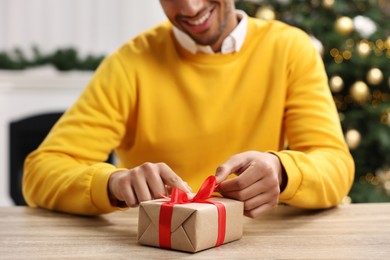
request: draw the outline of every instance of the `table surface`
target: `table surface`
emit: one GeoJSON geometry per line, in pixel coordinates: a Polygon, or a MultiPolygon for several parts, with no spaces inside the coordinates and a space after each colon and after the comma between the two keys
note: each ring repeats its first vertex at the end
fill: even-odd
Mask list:
{"type": "Polygon", "coordinates": [[[390,203],[376,203],[372,204],[360,204],[342,205],[336,208],[325,210],[306,210],[285,206],[279,206],[270,212],[256,219],[244,218],[244,230],[242,239],[193,254],[139,245],[136,240],[137,234],[138,210],[134,209],[113,213],[97,217],[84,217],[25,207],[0,207],[0,259],[61,259],[65,258],[86,259],[173,259],[184,258],[207,259],[390,259],[390,203]]]}

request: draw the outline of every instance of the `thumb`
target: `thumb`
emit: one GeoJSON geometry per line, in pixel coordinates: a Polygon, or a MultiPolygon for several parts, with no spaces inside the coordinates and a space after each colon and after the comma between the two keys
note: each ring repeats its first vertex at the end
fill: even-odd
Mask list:
{"type": "Polygon", "coordinates": [[[216,181],[218,184],[225,180],[232,172],[231,173],[231,168],[226,164],[222,164],[216,169],[215,178],[216,176],[216,181]]]}

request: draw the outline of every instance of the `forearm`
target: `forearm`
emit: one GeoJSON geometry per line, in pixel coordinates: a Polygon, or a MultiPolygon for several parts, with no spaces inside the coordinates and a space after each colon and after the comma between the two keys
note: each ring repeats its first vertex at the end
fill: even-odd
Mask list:
{"type": "Polygon", "coordinates": [[[112,165],[104,163],[112,150],[119,146],[125,134],[130,112],[132,96],[128,79],[116,53],[102,62],[88,86],[78,100],[63,116],[56,124],[39,148],[27,157],[24,169],[23,192],[28,204],[32,206],[36,206],[73,213],[94,215],[111,212],[117,209],[111,206],[107,192],[108,177],[114,172],[120,170],[112,165]]]}
{"type": "Polygon", "coordinates": [[[118,169],[112,165],[105,163],[83,163],[63,154],[61,155],[54,153],[45,152],[38,149],[27,158],[25,165],[25,170],[23,180],[23,193],[28,205],[35,207],[41,207],[71,213],[87,215],[95,215],[107,213],[118,210],[110,204],[107,192],[107,185],[109,176],[118,169]]]}
{"type": "Polygon", "coordinates": [[[326,208],[338,205],[348,193],[352,184],[354,175],[354,165],[352,157],[347,150],[333,150],[323,149],[306,153],[294,151],[283,151],[275,153],[280,159],[286,171],[288,181],[285,189],[280,195],[280,201],[294,206],[306,208],[326,208]]]}

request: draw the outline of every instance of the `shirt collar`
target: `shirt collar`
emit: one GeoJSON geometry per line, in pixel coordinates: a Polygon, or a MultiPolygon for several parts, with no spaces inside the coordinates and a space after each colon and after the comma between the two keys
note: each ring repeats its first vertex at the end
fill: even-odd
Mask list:
{"type": "MultiPolygon", "coordinates": [[[[240,50],[244,42],[247,31],[247,26],[248,20],[247,15],[244,11],[236,10],[237,15],[240,20],[238,24],[235,29],[231,32],[229,36],[225,38],[222,44],[221,51],[222,54],[237,52],[240,50]]],[[[200,53],[213,54],[214,52],[211,47],[212,46],[199,45],[190,37],[185,33],[177,28],[178,27],[173,26],[173,31],[175,37],[182,47],[183,47],[193,54],[200,53]]]]}

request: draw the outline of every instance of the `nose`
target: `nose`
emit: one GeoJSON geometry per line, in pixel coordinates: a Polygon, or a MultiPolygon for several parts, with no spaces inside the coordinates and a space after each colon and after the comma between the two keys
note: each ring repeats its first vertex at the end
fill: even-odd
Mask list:
{"type": "Polygon", "coordinates": [[[200,10],[201,12],[203,5],[203,0],[179,0],[180,8],[180,14],[184,16],[195,16],[197,15],[200,10]]]}

